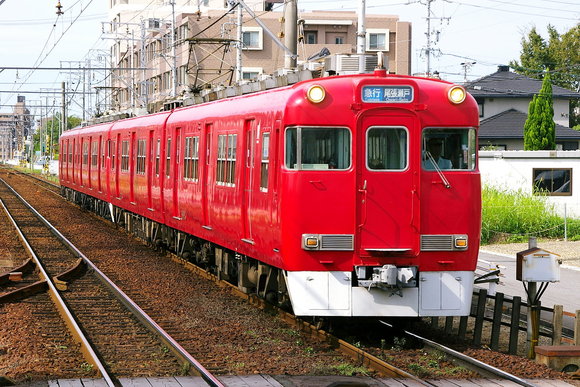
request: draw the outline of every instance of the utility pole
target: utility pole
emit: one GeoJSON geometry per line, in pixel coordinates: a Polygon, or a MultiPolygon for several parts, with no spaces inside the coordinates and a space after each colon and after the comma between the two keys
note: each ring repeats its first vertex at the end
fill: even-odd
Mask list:
{"type": "Polygon", "coordinates": [[[431,58],[432,54],[436,51],[432,46],[437,43],[439,39],[440,31],[436,30],[432,31],[431,28],[431,19],[437,19],[449,22],[450,18],[438,17],[432,16],[431,5],[435,0],[421,0],[420,3],[427,6],[427,29],[425,34],[427,39],[426,43],[426,47],[422,50],[426,55],[426,75],[428,78],[431,74],[431,58]],[[435,35],[435,42],[432,41],[432,35],[435,35]]]}
{"type": "Polygon", "coordinates": [[[464,71],[464,83],[467,83],[467,73],[472,66],[476,64],[475,60],[471,62],[462,62],[460,65],[463,67],[464,71]]]}
{"type": "MultiPolygon", "coordinates": [[[[236,60],[236,81],[239,82],[243,79],[243,70],[242,66],[243,66],[242,60],[243,40],[243,33],[242,29],[243,19],[243,8],[238,2],[237,7],[237,20],[236,24],[237,32],[237,37],[238,43],[237,41],[236,60]]],[[[230,5],[233,7],[233,3],[230,5]]]]}
{"type": "Polygon", "coordinates": [[[358,17],[357,40],[357,54],[364,54],[366,50],[366,28],[365,24],[366,14],[366,7],[365,0],[359,0],[358,17]]]}
{"type": "Polygon", "coordinates": [[[176,28],[175,5],[175,0],[170,0],[170,4],[172,8],[171,42],[172,46],[172,96],[174,99],[177,95],[177,70],[176,47],[176,28]]]}
{"type": "Polygon", "coordinates": [[[62,102],[61,111],[62,119],[61,117],[62,125],[62,131],[61,133],[67,130],[66,101],[66,83],[63,81],[61,84],[61,92],[62,92],[61,96],[62,102]]]}
{"type": "Polygon", "coordinates": [[[284,12],[284,39],[285,45],[290,51],[285,53],[285,58],[284,67],[288,69],[296,68],[297,64],[297,55],[296,57],[297,49],[297,0],[288,0],[285,5],[284,12]]]}

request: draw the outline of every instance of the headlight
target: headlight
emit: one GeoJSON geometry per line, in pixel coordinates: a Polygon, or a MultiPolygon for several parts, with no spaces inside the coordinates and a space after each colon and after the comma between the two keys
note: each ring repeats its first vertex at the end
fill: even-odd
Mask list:
{"type": "Polygon", "coordinates": [[[454,104],[458,104],[462,103],[465,99],[466,97],[466,93],[465,89],[461,86],[456,85],[451,87],[448,92],[448,97],[450,102],[454,104]]]}
{"type": "Polygon", "coordinates": [[[315,103],[319,103],[323,101],[325,97],[325,90],[322,86],[318,85],[313,85],[308,89],[307,93],[307,97],[310,102],[315,103]]]}

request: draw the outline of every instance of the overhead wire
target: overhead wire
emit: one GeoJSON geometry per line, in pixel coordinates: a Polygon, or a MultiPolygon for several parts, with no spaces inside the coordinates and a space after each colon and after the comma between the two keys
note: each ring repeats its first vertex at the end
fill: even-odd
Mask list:
{"type": "MultiPolygon", "coordinates": [[[[42,57],[47,46],[56,28],[57,22],[61,15],[59,14],[47,39],[39,55],[35,61],[33,66],[35,69],[31,70],[25,75],[25,79],[21,82],[16,90],[12,89],[14,91],[19,91],[41,65],[52,52],[56,47],[65,35],[70,29],[86,9],[91,5],[94,0],[90,0],[83,8],[81,3],[81,9],[79,13],[75,19],[71,21],[67,28],[63,31],[56,41],[47,53],[42,57]]],[[[73,6],[81,2],[78,0],[73,6]]]]}

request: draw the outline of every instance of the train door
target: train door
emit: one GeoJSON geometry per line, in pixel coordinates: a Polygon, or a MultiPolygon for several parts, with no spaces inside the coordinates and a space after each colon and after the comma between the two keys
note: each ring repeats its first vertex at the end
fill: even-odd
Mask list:
{"type": "Polygon", "coordinates": [[[116,137],[116,142],[114,139],[112,146],[112,168],[114,171],[113,175],[114,177],[114,186],[115,192],[114,194],[116,198],[120,198],[119,175],[120,166],[119,163],[120,158],[119,153],[119,149],[121,142],[121,136],[119,132],[116,137]]]}
{"type": "Polygon", "coordinates": [[[154,153],[154,132],[152,129],[149,133],[149,136],[147,146],[146,164],[147,164],[145,168],[147,176],[147,209],[153,209],[152,200],[152,196],[153,174],[153,170],[152,165],[153,167],[154,153]]]}
{"type": "Polygon", "coordinates": [[[242,205],[241,209],[243,230],[242,231],[242,240],[253,243],[252,234],[252,227],[251,223],[252,213],[252,203],[254,184],[254,160],[255,162],[254,152],[256,141],[256,123],[255,119],[247,119],[244,123],[245,148],[243,164],[243,179],[241,189],[242,187],[242,205]]]}
{"type": "Polygon", "coordinates": [[[73,183],[73,184],[77,184],[77,180],[75,171],[77,170],[78,166],[77,157],[78,151],[77,147],[78,147],[76,138],[73,138],[72,146],[73,152],[73,157],[71,161],[72,162],[71,175],[71,179],[73,183]]]}
{"type": "Polygon", "coordinates": [[[361,255],[403,254],[417,252],[419,247],[418,228],[419,223],[418,176],[410,166],[411,160],[410,153],[413,129],[417,121],[413,116],[385,114],[364,117],[360,122],[358,143],[363,145],[364,152],[359,152],[358,163],[358,228],[361,255]]]}
{"type": "Polygon", "coordinates": [[[102,191],[102,180],[101,182],[102,177],[105,160],[105,156],[104,143],[102,136],[99,136],[98,148],[99,148],[97,157],[98,179],[98,192],[101,193],[102,191]]]}
{"type": "Polygon", "coordinates": [[[208,204],[208,200],[210,181],[210,176],[209,176],[211,157],[212,141],[212,137],[213,123],[206,123],[205,126],[204,136],[205,140],[205,152],[201,179],[202,187],[201,186],[202,191],[201,195],[203,218],[202,226],[205,228],[211,228],[210,224],[208,204]]]}
{"type": "Polygon", "coordinates": [[[63,141],[64,154],[64,163],[60,163],[61,171],[60,170],[61,176],[62,176],[68,181],[70,181],[69,173],[70,167],[70,158],[69,160],[68,155],[70,144],[70,140],[65,140],[67,141],[63,141]]]}
{"type": "Polygon", "coordinates": [[[130,202],[135,204],[135,180],[136,182],[135,176],[136,170],[135,166],[136,154],[136,132],[131,132],[130,142],[129,172],[130,184],[130,202]]]}
{"type": "Polygon", "coordinates": [[[181,142],[181,128],[176,128],[175,133],[175,157],[172,159],[174,160],[172,168],[173,170],[173,218],[180,218],[179,207],[179,178],[181,170],[180,150],[181,142]]]}
{"type": "Polygon", "coordinates": [[[92,189],[92,174],[93,176],[92,170],[93,166],[92,165],[92,155],[94,152],[94,144],[93,137],[88,137],[87,142],[87,147],[88,151],[87,156],[83,156],[86,160],[86,172],[84,176],[82,177],[86,180],[84,180],[84,184],[88,187],[86,188],[92,189]]]}

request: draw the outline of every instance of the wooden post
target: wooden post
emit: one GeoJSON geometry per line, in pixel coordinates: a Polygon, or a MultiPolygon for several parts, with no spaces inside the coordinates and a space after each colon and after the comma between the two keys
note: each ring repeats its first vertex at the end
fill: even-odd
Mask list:
{"type": "Polygon", "coordinates": [[[576,345],[580,345],[580,310],[576,310],[574,328],[574,344],[576,345]]]}
{"type": "Polygon", "coordinates": [[[495,296],[494,310],[491,335],[490,346],[491,350],[499,350],[499,340],[501,324],[503,307],[504,295],[503,293],[498,292],[495,296]]]}
{"type": "Polygon", "coordinates": [[[483,324],[484,323],[485,309],[487,298],[487,289],[481,289],[479,290],[477,307],[473,337],[473,345],[480,345],[481,343],[483,324]]]}
{"type": "Polygon", "coordinates": [[[552,327],[553,325],[552,340],[552,345],[560,345],[562,340],[562,335],[563,313],[563,305],[554,305],[553,312],[552,327]]]}
{"type": "MultiPolygon", "coordinates": [[[[532,281],[528,281],[528,287],[527,291],[528,299],[527,322],[527,332],[528,354],[529,359],[535,359],[535,352],[534,348],[537,343],[534,339],[537,338],[536,332],[536,328],[539,328],[539,320],[535,320],[539,317],[539,311],[535,303],[535,299],[537,294],[537,282],[532,281]]],[[[537,238],[533,237],[529,238],[528,246],[530,249],[537,247],[537,238]]]]}
{"type": "Polygon", "coordinates": [[[518,343],[519,333],[519,329],[521,309],[521,297],[515,296],[512,301],[512,308],[510,328],[509,353],[515,355],[517,354],[518,343]]]}
{"type": "Polygon", "coordinates": [[[467,329],[467,325],[469,316],[461,316],[460,319],[458,331],[458,335],[460,339],[464,339],[466,334],[467,329]]]}
{"type": "Polygon", "coordinates": [[[439,317],[431,317],[431,325],[433,329],[438,329],[439,325],[439,317]]]}
{"type": "Polygon", "coordinates": [[[447,316],[445,322],[445,333],[447,334],[451,334],[453,329],[453,323],[454,319],[453,316],[447,316]]]}

